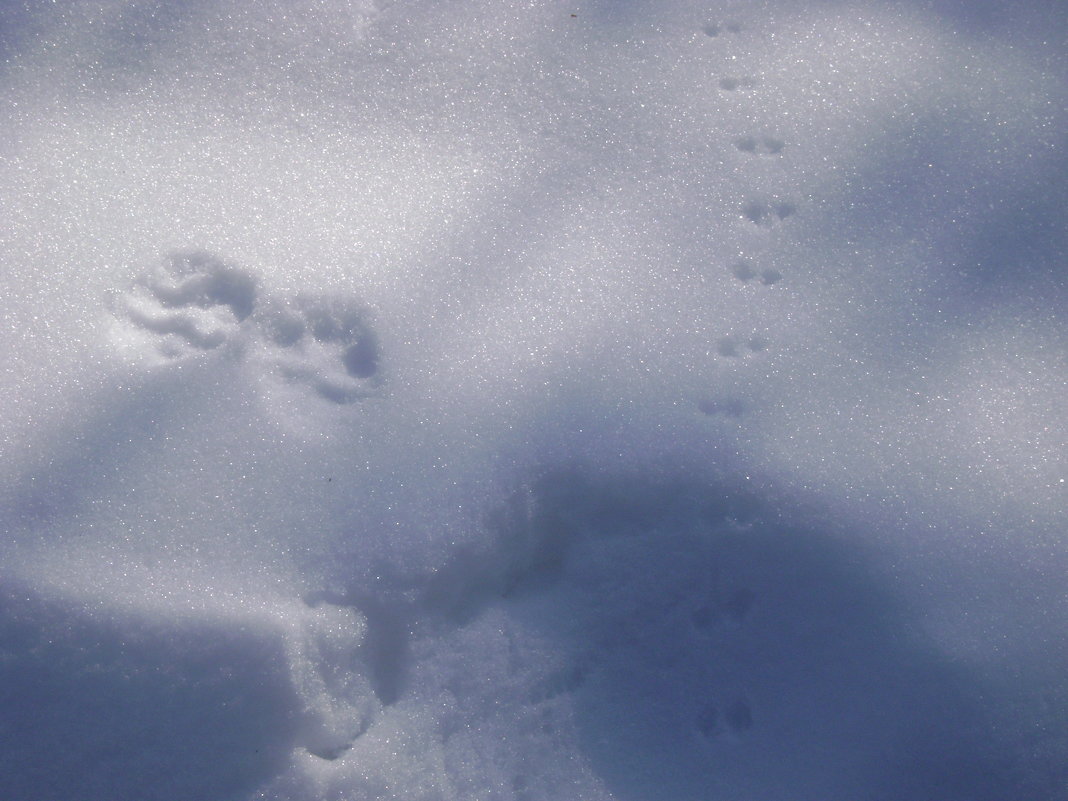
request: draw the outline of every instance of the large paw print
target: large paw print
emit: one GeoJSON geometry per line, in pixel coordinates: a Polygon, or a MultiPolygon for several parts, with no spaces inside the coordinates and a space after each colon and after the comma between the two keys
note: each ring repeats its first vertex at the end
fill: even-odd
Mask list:
{"type": "Polygon", "coordinates": [[[275,376],[285,386],[312,393],[320,399],[336,404],[350,404],[370,395],[376,389],[379,366],[378,341],[369,323],[367,310],[350,301],[302,296],[292,302],[263,311],[258,318],[264,334],[264,345],[275,376]]]}
{"type": "Polygon", "coordinates": [[[118,339],[132,350],[170,362],[212,351],[233,340],[246,319],[252,314],[256,301],[257,290],[254,277],[205,251],[180,251],[167,256],[140,277],[131,288],[116,297],[112,309],[116,322],[115,332],[118,339]]]}

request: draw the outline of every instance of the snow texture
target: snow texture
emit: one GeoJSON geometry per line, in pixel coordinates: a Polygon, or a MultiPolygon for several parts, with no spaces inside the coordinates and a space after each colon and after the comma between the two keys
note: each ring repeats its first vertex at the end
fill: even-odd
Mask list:
{"type": "Polygon", "coordinates": [[[573,0],[284,0],[0,2],[0,764],[4,801],[562,801],[1004,801],[1068,801],[1068,229],[1068,16],[1060,0],[573,0]]]}

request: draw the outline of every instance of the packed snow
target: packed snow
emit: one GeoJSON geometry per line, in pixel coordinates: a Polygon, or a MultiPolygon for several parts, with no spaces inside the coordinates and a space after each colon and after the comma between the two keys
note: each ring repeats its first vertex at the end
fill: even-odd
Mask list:
{"type": "Polygon", "coordinates": [[[193,0],[0,1],[0,799],[7,801],[845,801],[1068,801],[1068,12],[1060,0],[193,0]]]}

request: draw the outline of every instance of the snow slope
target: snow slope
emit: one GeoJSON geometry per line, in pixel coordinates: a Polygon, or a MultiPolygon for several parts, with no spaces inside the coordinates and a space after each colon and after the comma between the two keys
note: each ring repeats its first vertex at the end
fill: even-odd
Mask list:
{"type": "Polygon", "coordinates": [[[1067,141],[1068,16],[1056,0],[868,3],[830,0],[238,1],[65,0],[49,4],[0,2],[0,344],[0,797],[17,801],[244,799],[775,800],[1068,798],[1068,514],[1067,141]]]}

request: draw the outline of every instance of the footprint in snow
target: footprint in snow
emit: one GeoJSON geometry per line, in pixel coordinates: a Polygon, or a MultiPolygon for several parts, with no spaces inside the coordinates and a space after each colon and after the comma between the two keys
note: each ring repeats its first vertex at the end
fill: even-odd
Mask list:
{"type": "Polygon", "coordinates": [[[745,339],[741,339],[731,336],[723,337],[716,342],[716,351],[718,355],[731,359],[741,359],[752,354],[766,352],[771,344],[769,340],[759,335],[755,335],[745,339]]]}
{"type": "Polygon", "coordinates": [[[742,203],[740,211],[742,219],[762,228],[774,227],[797,213],[797,206],[793,202],[786,200],[765,201],[761,200],[752,200],[742,203]]]}
{"type": "Polygon", "coordinates": [[[708,38],[716,38],[722,35],[729,34],[736,34],[741,32],[742,28],[741,24],[735,21],[729,21],[722,23],[713,22],[707,24],[702,27],[702,31],[708,38]]]}
{"type": "Polygon", "coordinates": [[[357,303],[343,298],[300,296],[291,300],[261,297],[254,275],[206,251],[192,250],[170,253],[136,279],[132,286],[113,297],[109,304],[113,319],[112,334],[116,345],[137,360],[170,364],[225,350],[234,360],[248,358],[252,369],[302,402],[307,395],[338,405],[349,405],[371,394],[378,386],[379,354],[377,338],[369,322],[369,312],[357,303]]]}
{"type": "Polygon", "coordinates": [[[118,344],[142,357],[154,358],[167,363],[188,359],[220,348],[234,341],[255,308],[257,297],[256,282],[252,275],[205,251],[188,250],[171,253],[139,277],[131,287],[114,298],[111,310],[115,320],[113,334],[118,344]]]}
{"type": "Polygon", "coordinates": [[[715,702],[706,703],[699,712],[695,720],[695,727],[700,734],[707,739],[712,740],[725,733],[737,737],[742,735],[753,727],[753,714],[750,705],[744,699],[736,699],[721,709],[715,702]]]}
{"type": "Polygon", "coordinates": [[[746,414],[746,406],[740,399],[729,397],[724,399],[708,398],[697,401],[697,408],[702,414],[712,417],[721,417],[733,419],[740,419],[746,414]]]}
{"type": "Polygon", "coordinates": [[[731,266],[731,274],[743,284],[747,284],[759,278],[759,283],[768,286],[779,283],[783,277],[782,273],[773,269],[766,269],[758,272],[751,263],[745,260],[740,260],[731,266]]]}
{"type": "Polygon", "coordinates": [[[733,92],[748,89],[753,89],[756,85],[756,79],[750,76],[724,76],[718,82],[718,87],[725,92],[733,92]]]}
{"type": "Polygon", "coordinates": [[[271,373],[284,387],[311,394],[330,403],[341,405],[352,404],[372,394],[378,386],[379,352],[377,338],[370,324],[368,311],[354,302],[337,298],[301,296],[292,301],[265,309],[257,317],[264,335],[263,344],[271,373]]]}
{"type": "Polygon", "coordinates": [[[736,148],[742,152],[757,156],[768,156],[781,154],[785,148],[785,142],[778,138],[766,136],[761,137],[751,136],[738,137],[734,142],[736,148]]]}

